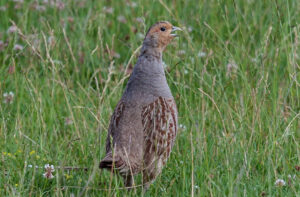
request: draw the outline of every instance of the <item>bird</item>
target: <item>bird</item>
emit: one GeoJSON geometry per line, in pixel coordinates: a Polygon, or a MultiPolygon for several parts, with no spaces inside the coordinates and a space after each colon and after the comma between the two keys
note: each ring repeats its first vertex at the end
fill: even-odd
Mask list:
{"type": "Polygon", "coordinates": [[[174,26],[168,21],[160,21],[151,26],[147,32],[143,41],[139,56],[127,83],[125,90],[121,98],[115,108],[110,120],[106,142],[106,156],[100,161],[99,168],[106,169],[118,173],[123,177],[125,187],[131,188],[133,184],[133,180],[134,176],[140,173],[142,174],[143,188],[147,191],[150,186],[161,172],[169,157],[176,138],[178,123],[178,113],[175,101],[167,82],[164,70],[164,64],[162,58],[163,52],[169,43],[177,36],[176,31],[182,30],[181,28],[174,26]]]}

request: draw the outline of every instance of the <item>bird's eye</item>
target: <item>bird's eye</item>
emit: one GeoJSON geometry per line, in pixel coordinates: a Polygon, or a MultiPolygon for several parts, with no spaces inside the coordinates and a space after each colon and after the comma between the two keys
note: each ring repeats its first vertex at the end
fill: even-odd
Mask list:
{"type": "Polygon", "coordinates": [[[165,31],[167,29],[165,27],[161,27],[160,29],[161,31],[165,31]]]}

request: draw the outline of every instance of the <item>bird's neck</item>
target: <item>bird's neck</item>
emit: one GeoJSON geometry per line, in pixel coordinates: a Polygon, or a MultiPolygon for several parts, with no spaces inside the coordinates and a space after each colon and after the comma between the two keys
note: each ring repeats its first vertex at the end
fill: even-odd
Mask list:
{"type": "Polygon", "coordinates": [[[159,48],[155,46],[150,45],[150,46],[145,43],[144,43],[140,52],[140,57],[147,58],[145,59],[150,58],[158,61],[162,61],[162,49],[159,48]]]}
{"type": "Polygon", "coordinates": [[[139,57],[137,63],[135,67],[135,70],[139,73],[143,75],[146,75],[146,77],[154,78],[159,77],[164,77],[164,71],[162,57],[162,51],[156,48],[150,47],[152,46],[143,45],[142,49],[141,49],[139,57]]]}
{"type": "Polygon", "coordinates": [[[171,98],[172,97],[166,78],[163,65],[162,56],[162,51],[154,50],[151,48],[143,46],[139,57],[130,78],[128,82],[126,90],[128,94],[133,95],[141,93],[146,94],[159,96],[163,96],[167,98],[171,98]]]}

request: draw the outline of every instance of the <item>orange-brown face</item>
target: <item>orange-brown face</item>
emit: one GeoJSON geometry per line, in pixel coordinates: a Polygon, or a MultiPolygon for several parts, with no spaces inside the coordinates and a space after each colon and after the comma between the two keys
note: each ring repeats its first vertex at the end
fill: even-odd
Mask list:
{"type": "Polygon", "coordinates": [[[181,29],[172,25],[172,24],[166,21],[162,22],[159,22],[155,24],[151,27],[147,33],[146,38],[145,36],[145,41],[149,41],[153,42],[152,44],[158,48],[162,49],[163,50],[170,42],[173,38],[177,36],[174,32],[181,29]]]}

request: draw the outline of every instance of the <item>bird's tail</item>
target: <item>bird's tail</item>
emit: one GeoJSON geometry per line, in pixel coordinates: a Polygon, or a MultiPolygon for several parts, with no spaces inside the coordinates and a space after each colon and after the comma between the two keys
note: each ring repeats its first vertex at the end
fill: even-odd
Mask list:
{"type": "Polygon", "coordinates": [[[110,169],[115,168],[119,168],[123,163],[121,159],[120,158],[120,157],[114,155],[114,157],[111,152],[107,154],[101,161],[99,165],[99,168],[110,169]]]}

